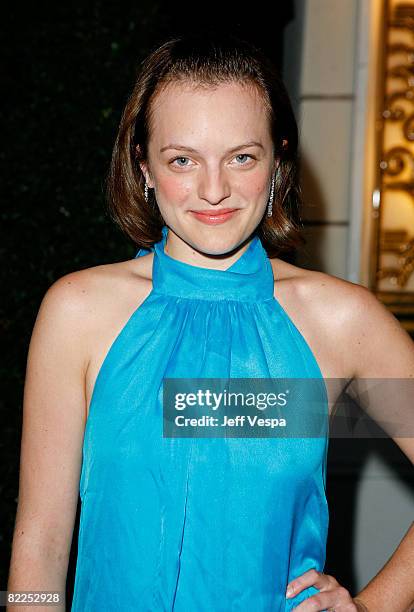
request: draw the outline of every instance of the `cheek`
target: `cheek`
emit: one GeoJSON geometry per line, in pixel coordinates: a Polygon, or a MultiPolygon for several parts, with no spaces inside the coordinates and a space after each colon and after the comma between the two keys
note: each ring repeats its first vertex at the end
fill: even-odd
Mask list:
{"type": "Polygon", "coordinates": [[[181,178],[171,177],[160,179],[158,185],[158,190],[161,191],[166,200],[177,203],[185,202],[191,191],[191,187],[190,184],[181,178]]]}
{"type": "Polygon", "coordinates": [[[261,173],[259,174],[252,175],[247,176],[241,181],[239,181],[238,188],[241,193],[248,197],[253,198],[258,198],[262,196],[266,193],[270,187],[268,184],[267,173],[261,173]]]}

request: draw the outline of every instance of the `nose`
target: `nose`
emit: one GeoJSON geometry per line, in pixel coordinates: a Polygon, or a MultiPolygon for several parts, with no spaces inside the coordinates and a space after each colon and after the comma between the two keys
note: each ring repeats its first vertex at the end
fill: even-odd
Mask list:
{"type": "Polygon", "coordinates": [[[198,196],[210,204],[215,205],[220,203],[231,195],[231,190],[228,178],[223,170],[217,169],[206,169],[200,179],[198,190],[198,196]]]}

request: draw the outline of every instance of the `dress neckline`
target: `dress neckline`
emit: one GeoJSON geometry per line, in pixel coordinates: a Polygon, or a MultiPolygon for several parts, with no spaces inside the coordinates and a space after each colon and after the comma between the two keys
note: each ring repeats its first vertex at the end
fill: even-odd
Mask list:
{"type": "Polygon", "coordinates": [[[273,270],[265,250],[259,236],[255,234],[245,252],[228,268],[224,270],[201,267],[173,258],[164,251],[168,233],[168,227],[163,226],[161,240],[148,249],[143,248],[138,251],[136,258],[154,251],[152,276],[153,292],[181,298],[215,301],[226,300],[244,302],[260,302],[273,299],[274,287],[273,270]]]}

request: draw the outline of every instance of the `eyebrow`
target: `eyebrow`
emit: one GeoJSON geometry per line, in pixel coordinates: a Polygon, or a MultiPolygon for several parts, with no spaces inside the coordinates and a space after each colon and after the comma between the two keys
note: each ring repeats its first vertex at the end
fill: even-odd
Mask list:
{"type": "MultiPolygon", "coordinates": [[[[160,149],[160,153],[161,153],[169,149],[176,150],[183,150],[188,151],[194,153],[199,153],[196,149],[182,145],[176,144],[170,144],[160,149]]],[[[264,149],[263,145],[259,142],[255,141],[251,141],[246,143],[239,145],[228,150],[227,153],[231,153],[242,148],[257,146],[264,149]]]]}

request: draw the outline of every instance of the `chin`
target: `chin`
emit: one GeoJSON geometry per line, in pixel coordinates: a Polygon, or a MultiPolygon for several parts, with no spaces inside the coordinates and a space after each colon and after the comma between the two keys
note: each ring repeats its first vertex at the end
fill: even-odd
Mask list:
{"type": "Polygon", "coordinates": [[[198,232],[196,236],[192,237],[189,243],[196,249],[204,254],[213,255],[225,255],[229,254],[238,248],[241,244],[245,242],[245,233],[238,231],[231,231],[228,227],[224,231],[224,227],[218,232],[213,232],[211,228],[208,228],[208,231],[198,232]]]}

